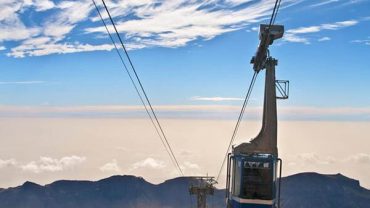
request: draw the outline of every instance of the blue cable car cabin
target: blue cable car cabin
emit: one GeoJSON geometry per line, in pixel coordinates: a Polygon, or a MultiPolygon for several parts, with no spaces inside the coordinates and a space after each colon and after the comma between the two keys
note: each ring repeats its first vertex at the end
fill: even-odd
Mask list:
{"type": "Polygon", "coordinates": [[[230,154],[228,162],[228,179],[227,184],[228,194],[227,201],[228,207],[237,208],[272,208],[277,206],[276,193],[277,195],[277,165],[278,159],[274,156],[270,154],[255,154],[251,155],[237,154],[236,155],[230,154]]]}

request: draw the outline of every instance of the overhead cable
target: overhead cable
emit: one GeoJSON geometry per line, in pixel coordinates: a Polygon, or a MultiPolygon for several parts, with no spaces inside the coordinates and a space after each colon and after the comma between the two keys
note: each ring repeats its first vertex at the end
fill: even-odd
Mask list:
{"type": "Polygon", "coordinates": [[[182,169],[177,160],[170,145],[162,127],[158,119],[145,90],[142,84],[134,66],[132,62],[120,35],[117,29],[113,19],[106,5],[104,0],[102,2],[110,20],[117,36],[125,53],[125,54],[137,81],[148,105],[150,109],[148,109],[146,104],[134,80],[131,75],[130,71],[129,71],[127,66],[124,61],[122,56],[118,49],[110,32],[109,31],[107,26],[96,4],[95,0],[92,0],[106,29],[113,44],[123,64],[126,71],[129,76],[131,81],[134,86],[137,93],[156,131],[161,140],[161,141],[175,166],[178,170],[182,177],[184,175],[182,169]]]}
{"type": "MultiPolygon", "coordinates": [[[[257,76],[259,71],[255,71],[253,76],[247,93],[244,100],[243,105],[241,110],[236,124],[231,138],[227,148],[226,153],[224,157],[219,171],[217,176],[216,181],[218,181],[220,177],[231,147],[234,141],[239,128],[240,123],[242,119],[247,105],[257,76]]],[[[274,24],[279,8],[280,8],[281,0],[276,0],[274,6],[270,20],[268,30],[270,30],[271,25],[274,24]]],[[[265,42],[268,36],[265,36],[265,41],[264,39],[265,42]]]]}
{"type": "Polygon", "coordinates": [[[222,171],[225,164],[225,162],[228,156],[228,154],[233,143],[236,137],[241,121],[242,121],[245,110],[246,107],[250,98],[250,96],[254,86],[258,73],[259,72],[255,71],[251,81],[246,95],[240,112],[238,118],[236,125],[235,125],[233,133],[226,151],[226,153],[223,159],[222,164],[219,171],[217,176],[216,181],[218,181],[222,171]]]}

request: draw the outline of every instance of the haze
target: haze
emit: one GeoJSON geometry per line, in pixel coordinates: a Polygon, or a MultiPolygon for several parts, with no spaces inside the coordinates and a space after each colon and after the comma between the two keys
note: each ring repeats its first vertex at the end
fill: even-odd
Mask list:
{"type": "MultiPolygon", "coordinates": [[[[171,178],[179,176],[175,169],[148,119],[100,118],[81,119],[75,118],[2,118],[0,122],[0,187],[17,186],[26,181],[33,181],[42,184],[46,184],[58,179],[83,180],[96,180],[116,174],[125,175],[127,174],[141,176],[153,183],[159,183],[171,178]]],[[[334,174],[339,173],[360,180],[362,186],[370,188],[370,159],[369,150],[370,122],[282,121],[279,126],[279,153],[284,162],[284,176],[305,171],[334,174]]],[[[163,124],[180,163],[184,169],[185,175],[215,175],[219,169],[235,122],[231,120],[179,119],[164,119],[163,124]]],[[[248,140],[256,135],[260,126],[260,122],[254,121],[244,121],[240,130],[237,143],[248,140]]]]}

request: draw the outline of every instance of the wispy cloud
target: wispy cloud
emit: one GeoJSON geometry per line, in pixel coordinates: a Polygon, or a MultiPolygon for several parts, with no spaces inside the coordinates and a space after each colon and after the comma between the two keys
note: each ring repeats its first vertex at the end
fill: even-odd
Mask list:
{"type": "Polygon", "coordinates": [[[323,38],[319,38],[318,41],[320,42],[332,40],[331,39],[330,37],[321,37],[323,38]]]}
{"type": "Polygon", "coordinates": [[[8,159],[4,160],[0,159],[0,169],[2,168],[9,167],[13,167],[17,165],[18,164],[16,160],[14,159],[8,159]]]}
{"type": "Polygon", "coordinates": [[[0,85],[26,85],[39,84],[43,84],[47,82],[45,81],[36,81],[32,80],[30,81],[0,81],[0,85]]]}
{"type": "Polygon", "coordinates": [[[302,153],[297,156],[298,158],[303,164],[308,165],[326,165],[331,164],[336,162],[335,158],[330,156],[324,156],[326,157],[320,156],[316,153],[302,153]]]}
{"type": "Polygon", "coordinates": [[[74,43],[58,43],[52,42],[54,43],[34,44],[24,44],[17,47],[11,49],[11,52],[7,53],[8,56],[11,56],[17,58],[22,58],[26,56],[40,56],[54,54],[64,54],[80,52],[103,51],[109,51],[113,49],[115,47],[111,44],[93,45],[88,44],[74,43]]]}
{"type": "Polygon", "coordinates": [[[93,8],[90,0],[76,1],[61,1],[55,4],[53,1],[47,0],[22,1],[8,0],[10,1],[0,2],[0,42],[7,41],[20,41],[18,45],[10,49],[7,55],[13,57],[20,58],[28,56],[40,56],[52,54],[63,54],[80,52],[99,51],[108,51],[113,49],[112,44],[100,44],[100,45],[76,42],[70,42],[66,41],[67,37],[78,24],[87,20],[93,8]],[[42,12],[53,9],[49,16],[43,19],[39,26],[34,26],[30,27],[25,25],[22,20],[22,16],[26,10],[30,10],[33,9],[37,12],[42,12]]]}
{"type": "Polygon", "coordinates": [[[166,167],[166,165],[164,161],[158,160],[151,157],[149,157],[145,159],[137,162],[135,163],[131,166],[131,170],[133,170],[141,168],[160,169],[162,169],[166,167]]]}
{"type": "Polygon", "coordinates": [[[194,96],[196,97],[192,97],[191,100],[198,101],[211,101],[215,102],[226,101],[239,101],[243,100],[242,98],[226,97],[206,97],[194,96]]]}
{"type": "Polygon", "coordinates": [[[6,47],[4,46],[0,46],[0,52],[2,50],[6,50],[6,47]]]}
{"type": "Polygon", "coordinates": [[[362,153],[357,153],[359,154],[352,155],[347,158],[348,161],[353,161],[359,163],[367,164],[370,165],[370,154],[362,153]]]}
{"type": "MultiPolygon", "coordinates": [[[[227,0],[187,1],[183,0],[169,1],[143,0],[145,1],[107,1],[108,6],[117,23],[118,32],[124,33],[125,41],[128,49],[138,49],[148,47],[182,47],[195,40],[208,40],[227,32],[238,30],[268,17],[274,5],[275,0],[227,0]]],[[[32,1],[24,0],[19,1],[13,0],[0,2],[0,42],[9,41],[16,41],[16,46],[9,49],[8,56],[20,58],[28,56],[40,56],[52,54],[61,54],[101,50],[110,51],[113,47],[109,44],[80,43],[70,39],[77,33],[81,37],[91,36],[91,33],[97,33],[97,36],[107,33],[101,24],[99,19],[90,0],[74,1],[62,1],[56,2],[48,0],[36,0],[32,1]],[[29,10],[44,14],[39,24],[35,24],[31,27],[24,23],[25,13],[29,10]]],[[[287,6],[297,2],[297,0],[289,0],[282,3],[287,6]]],[[[104,11],[102,16],[107,17],[104,11]]]]}
{"type": "Polygon", "coordinates": [[[200,169],[200,166],[198,164],[187,161],[185,161],[183,167],[182,165],[182,169],[200,169]]]}
{"type": "Polygon", "coordinates": [[[288,165],[293,166],[293,165],[310,166],[320,165],[324,166],[336,164],[348,164],[348,162],[353,163],[359,163],[365,165],[370,165],[370,154],[362,153],[358,153],[347,155],[343,155],[343,157],[335,157],[328,155],[322,155],[314,152],[310,152],[308,153],[301,153],[288,160],[291,160],[288,165]]]}
{"type": "Polygon", "coordinates": [[[370,36],[368,39],[356,40],[352,40],[351,43],[357,43],[366,45],[370,46],[370,36]]]}
{"type": "Polygon", "coordinates": [[[367,1],[365,0],[322,0],[318,3],[315,3],[310,6],[310,7],[314,7],[329,6],[346,6],[356,4],[357,4],[367,1]]]}
{"type": "MultiPolygon", "coordinates": [[[[112,11],[113,16],[118,18],[117,25],[118,31],[124,33],[129,44],[138,48],[158,46],[165,47],[178,47],[186,45],[191,41],[199,39],[208,40],[213,38],[218,35],[228,32],[240,29],[250,24],[261,20],[269,15],[275,1],[269,0],[251,1],[226,1],[226,5],[224,1],[185,1],[180,0],[176,1],[165,1],[161,2],[153,1],[145,1],[145,5],[139,2],[129,2],[118,4],[113,3],[109,6],[112,11]],[[128,16],[133,16],[137,17],[123,21],[122,16],[123,12],[128,16]],[[248,6],[236,7],[232,7],[247,2],[249,2],[248,6]]],[[[92,33],[106,33],[105,28],[101,26],[87,28],[85,32],[92,33]]],[[[288,1],[285,4],[291,3],[295,1],[288,1]]]]}
{"type": "Polygon", "coordinates": [[[59,159],[48,157],[40,157],[40,159],[36,161],[31,161],[27,163],[23,164],[19,162],[15,159],[14,158],[5,160],[0,159],[0,169],[3,168],[9,167],[18,168],[24,171],[27,171],[35,173],[50,172],[54,172],[61,171],[72,168],[86,161],[86,157],[77,156],[73,155],[74,156],[69,156],[63,157],[59,159]]]}
{"type": "Polygon", "coordinates": [[[54,8],[55,6],[54,2],[49,0],[35,0],[30,2],[34,3],[33,4],[33,5],[36,9],[36,11],[44,11],[54,8]]]}
{"type": "MultiPolygon", "coordinates": [[[[86,117],[110,117],[133,118],[146,118],[147,116],[143,107],[141,106],[108,105],[104,106],[100,106],[0,106],[0,117],[86,117]]],[[[289,107],[279,107],[279,116],[281,119],[300,120],[370,120],[370,107],[318,107],[296,106],[291,106],[289,107]]],[[[173,118],[191,118],[210,119],[214,118],[221,119],[234,119],[240,111],[241,106],[231,105],[165,105],[161,106],[153,106],[160,117],[173,118]]],[[[258,106],[250,106],[246,111],[246,118],[253,119],[260,118],[262,111],[262,107],[258,106]]]]}
{"type": "Polygon", "coordinates": [[[321,2],[317,3],[314,4],[309,7],[318,7],[334,3],[339,2],[339,0],[322,0],[321,2]]]}
{"type": "Polygon", "coordinates": [[[121,168],[120,168],[116,159],[113,159],[112,161],[105,164],[99,168],[100,171],[105,172],[121,172],[121,168]]]}
{"type": "Polygon", "coordinates": [[[57,159],[49,157],[42,157],[37,161],[32,161],[24,165],[21,165],[20,168],[25,171],[28,171],[36,173],[47,172],[53,172],[62,171],[66,169],[72,168],[77,165],[83,163],[86,159],[85,157],[75,156],[66,156],[68,157],[63,157],[59,159],[57,159]]]}
{"type": "Polygon", "coordinates": [[[327,23],[319,25],[313,26],[301,27],[287,30],[285,35],[284,35],[283,39],[288,42],[294,42],[299,43],[310,44],[310,41],[308,36],[307,38],[307,34],[317,33],[322,31],[325,30],[337,30],[356,25],[360,22],[356,20],[347,20],[345,21],[341,21],[333,23],[327,23]]]}
{"type": "Polygon", "coordinates": [[[40,34],[41,28],[37,26],[26,26],[21,19],[19,13],[22,9],[27,8],[33,5],[32,1],[27,1],[10,0],[6,1],[0,1],[0,42],[7,41],[15,41],[22,40],[36,36],[40,34]]]}

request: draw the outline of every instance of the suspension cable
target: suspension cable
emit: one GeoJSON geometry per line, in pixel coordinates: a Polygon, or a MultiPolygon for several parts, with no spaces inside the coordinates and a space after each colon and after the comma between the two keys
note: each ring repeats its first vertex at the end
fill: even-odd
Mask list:
{"type": "MultiPolygon", "coordinates": [[[[122,39],[117,29],[113,19],[106,5],[104,0],[102,0],[102,2],[110,20],[117,36],[128,60],[132,70],[143,94],[152,114],[152,117],[148,110],[145,103],[140,94],[138,90],[137,91],[142,102],[157,132],[166,150],[175,166],[178,170],[181,176],[184,176],[182,169],[177,160],[170,145],[162,127],[148,97],[139,77],[127,51],[122,39]],[[153,121],[155,120],[156,122],[153,121]]],[[[102,20],[109,34],[110,34],[104,20],[101,15],[94,0],[93,0],[94,4],[97,9],[102,20]]],[[[110,36],[112,41],[117,51],[118,52],[122,62],[124,63],[123,59],[117,47],[114,42],[113,38],[110,36]]],[[[129,73],[130,79],[132,78],[130,74],[127,68],[126,64],[124,64],[126,71],[129,73]]],[[[138,89],[137,88],[133,79],[130,81],[132,81],[136,89],[138,89]]]]}
{"type": "Polygon", "coordinates": [[[272,14],[270,19],[269,26],[271,26],[275,21],[277,14],[278,11],[280,6],[281,0],[276,0],[275,3],[272,14]]]}
{"type": "Polygon", "coordinates": [[[281,0],[278,0],[278,2],[276,10],[275,15],[273,19],[272,24],[274,24],[279,10],[281,2],[281,0]]]}
{"type": "Polygon", "coordinates": [[[231,138],[224,158],[221,166],[217,176],[216,181],[218,181],[222,171],[225,164],[225,162],[228,156],[228,154],[232,144],[234,141],[240,125],[240,123],[243,117],[245,110],[246,107],[249,101],[250,96],[254,86],[258,73],[259,72],[255,71],[251,81],[246,95],[240,113],[231,138]]]}
{"type": "MultiPolygon", "coordinates": [[[[233,142],[234,142],[236,134],[237,134],[239,126],[244,114],[246,106],[247,106],[253,87],[255,83],[256,78],[258,74],[258,71],[255,71],[251,81],[250,85],[241,110],[236,124],[231,138],[225,155],[223,159],[222,164],[219,171],[217,176],[216,181],[218,181],[221,175],[226,160],[228,156],[228,152],[229,152],[233,142]]],[[[270,20],[268,30],[270,30],[271,25],[274,24],[279,8],[280,8],[281,0],[276,0],[274,6],[270,20]]],[[[265,41],[266,41],[268,36],[266,34],[264,42],[265,41]]]]}
{"type": "MultiPolygon", "coordinates": [[[[166,152],[170,155],[171,154],[170,153],[158,129],[158,128],[154,122],[153,118],[148,109],[138,88],[129,71],[127,66],[124,61],[122,56],[113,38],[113,37],[108,28],[95,1],[96,0],[92,0],[94,4],[95,8],[98,13],[101,20],[108,34],[111,41],[114,46],[117,53],[123,65],[125,70],[129,77],[131,82],[134,87],[137,94],[138,95],[141,102],[144,107],[146,112],[150,119],[150,120],[154,127],[156,132],[162,143],[165,148],[166,152]]],[[[176,164],[172,157],[170,156],[171,159],[171,161],[174,165],[176,168],[176,164]]]]}

